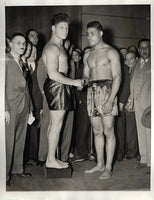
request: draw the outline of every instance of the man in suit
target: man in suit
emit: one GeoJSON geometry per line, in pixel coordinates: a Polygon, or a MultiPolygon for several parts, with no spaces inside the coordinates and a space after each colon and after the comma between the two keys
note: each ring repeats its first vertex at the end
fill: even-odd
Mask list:
{"type": "Polygon", "coordinates": [[[134,105],[135,111],[135,115],[136,119],[138,136],[139,148],[140,158],[141,156],[140,162],[135,165],[134,167],[140,168],[141,167],[150,167],[151,158],[151,129],[149,128],[144,127],[141,121],[142,116],[145,109],[151,105],[151,68],[150,47],[150,40],[146,39],[141,39],[143,40],[140,40],[138,45],[138,49],[140,56],[139,60],[138,61],[132,78],[130,87],[131,91],[131,102],[132,108],[134,105]]]}
{"type": "Polygon", "coordinates": [[[23,156],[25,141],[26,133],[28,118],[30,112],[31,106],[31,102],[29,96],[28,86],[25,79],[22,67],[21,62],[20,56],[25,52],[26,41],[24,35],[17,33],[12,36],[10,40],[10,44],[11,52],[6,54],[6,64],[5,87],[5,119],[6,145],[6,185],[10,184],[11,175],[15,175],[21,177],[28,177],[32,175],[24,172],[23,165],[23,156]]]}
{"type": "Polygon", "coordinates": [[[48,106],[44,92],[43,85],[44,87],[44,83],[47,77],[47,69],[43,62],[41,58],[40,59],[38,63],[37,72],[37,79],[39,88],[42,95],[43,100],[41,109],[40,114],[40,123],[39,121],[40,131],[39,147],[38,150],[38,160],[37,165],[43,166],[46,160],[47,154],[48,148],[47,150],[48,144],[47,134],[49,122],[49,110],[48,106]]]}
{"type": "MultiPolygon", "coordinates": [[[[31,82],[30,93],[34,108],[33,114],[34,114],[36,120],[35,121],[32,125],[28,127],[27,138],[29,139],[29,143],[28,156],[29,160],[33,160],[35,163],[38,159],[39,140],[39,127],[38,129],[40,118],[40,113],[42,102],[43,101],[41,93],[39,89],[37,78],[38,57],[38,44],[39,36],[38,32],[34,29],[28,29],[26,33],[27,39],[31,44],[32,45],[32,49],[30,57],[27,60],[30,67],[31,65],[32,70],[31,77],[31,82]]],[[[27,165],[31,165],[33,163],[29,162],[28,161],[27,165]]]]}
{"type": "MultiPolygon", "coordinates": [[[[125,142],[124,125],[124,121],[123,110],[124,106],[126,103],[129,96],[130,87],[129,74],[129,70],[128,66],[124,63],[125,59],[125,57],[123,54],[123,51],[122,54],[120,49],[121,61],[121,69],[122,77],[120,87],[118,92],[119,108],[119,114],[115,119],[116,123],[115,124],[115,128],[117,139],[117,147],[116,151],[117,155],[116,154],[117,158],[118,161],[122,161],[125,154],[125,142]]],[[[125,52],[125,55],[126,55],[127,52],[125,52]]]]}

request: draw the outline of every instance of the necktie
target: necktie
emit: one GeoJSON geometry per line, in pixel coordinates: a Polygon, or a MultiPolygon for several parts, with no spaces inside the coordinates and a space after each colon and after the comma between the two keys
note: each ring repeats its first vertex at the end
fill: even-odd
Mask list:
{"type": "Polygon", "coordinates": [[[24,73],[24,67],[23,62],[21,58],[20,57],[18,61],[21,68],[24,73]]]}
{"type": "Polygon", "coordinates": [[[19,61],[18,61],[23,73],[24,78],[26,79],[27,75],[27,72],[23,62],[21,58],[19,58],[19,61]]]}
{"type": "Polygon", "coordinates": [[[145,63],[145,60],[141,60],[140,69],[142,69],[145,63]]]}

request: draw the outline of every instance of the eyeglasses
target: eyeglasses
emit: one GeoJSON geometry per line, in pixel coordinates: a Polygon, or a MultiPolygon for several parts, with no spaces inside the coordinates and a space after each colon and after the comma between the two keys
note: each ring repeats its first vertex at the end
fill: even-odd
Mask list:
{"type": "Polygon", "coordinates": [[[140,47],[139,49],[140,51],[149,50],[151,48],[147,47],[140,47]]]}

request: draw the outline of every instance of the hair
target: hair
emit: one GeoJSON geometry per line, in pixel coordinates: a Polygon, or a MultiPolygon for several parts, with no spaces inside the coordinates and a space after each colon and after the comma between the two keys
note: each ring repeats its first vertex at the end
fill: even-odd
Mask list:
{"type": "Polygon", "coordinates": [[[132,45],[128,47],[127,50],[129,52],[134,52],[136,57],[140,57],[139,56],[138,50],[135,45],[132,45]],[[133,51],[132,49],[133,47],[133,51]],[[130,51],[130,49],[131,49],[131,50],[130,51]]]}
{"type": "Polygon", "coordinates": [[[138,49],[140,46],[141,42],[149,42],[150,45],[150,39],[142,38],[144,39],[139,40],[138,45],[138,49]]]}
{"type": "Polygon", "coordinates": [[[9,53],[11,49],[9,44],[10,40],[10,39],[6,37],[5,42],[6,46],[5,47],[5,52],[8,53],[9,53]]]}
{"type": "Polygon", "coordinates": [[[14,33],[10,38],[10,43],[15,37],[20,36],[25,38],[25,35],[21,33],[14,33]]]}
{"type": "Polygon", "coordinates": [[[129,51],[130,48],[134,48],[136,52],[137,50],[137,49],[135,45],[132,45],[128,47],[127,50],[129,51]]]}
{"type": "Polygon", "coordinates": [[[68,15],[64,13],[57,13],[59,14],[55,14],[52,19],[51,24],[51,25],[55,25],[61,22],[68,22],[66,23],[70,24],[70,20],[68,15]]]}
{"type": "Polygon", "coordinates": [[[133,51],[128,51],[127,50],[126,55],[130,53],[135,55],[136,58],[136,53],[133,51]]]}
{"type": "Polygon", "coordinates": [[[76,52],[81,56],[82,54],[81,50],[78,48],[74,48],[72,51],[73,54],[74,50],[76,52]]]}
{"type": "Polygon", "coordinates": [[[87,25],[87,29],[90,28],[95,28],[100,31],[103,31],[102,24],[101,26],[100,22],[96,21],[91,21],[93,22],[89,22],[87,25]]]}
{"type": "Polygon", "coordinates": [[[31,47],[31,49],[29,57],[31,56],[32,51],[32,45],[28,40],[26,43],[26,47],[23,55],[25,55],[27,51],[28,45],[30,45],[31,47]]]}
{"type": "Polygon", "coordinates": [[[28,29],[26,33],[26,37],[28,38],[29,33],[32,31],[36,32],[38,35],[38,31],[35,30],[37,29],[30,28],[32,29],[28,29]]]}

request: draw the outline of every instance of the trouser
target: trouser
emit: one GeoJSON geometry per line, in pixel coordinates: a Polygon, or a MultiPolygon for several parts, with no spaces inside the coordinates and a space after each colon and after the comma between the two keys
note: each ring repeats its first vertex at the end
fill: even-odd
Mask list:
{"type": "Polygon", "coordinates": [[[125,154],[130,157],[136,157],[138,154],[138,146],[137,131],[136,124],[135,113],[133,112],[129,112],[124,108],[120,113],[119,111],[119,115],[116,119],[116,126],[117,144],[117,148],[118,156],[117,154],[118,159],[124,157],[125,154]]]}
{"type": "Polygon", "coordinates": [[[139,151],[141,158],[140,162],[143,163],[147,163],[148,166],[151,166],[151,129],[149,128],[145,128],[142,124],[141,120],[144,109],[142,105],[138,100],[134,100],[135,112],[136,121],[137,127],[138,139],[139,147],[139,151]]]}
{"type": "Polygon", "coordinates": [[[117,145],[116,149],[117,159],[123,158],[125,154],[125,122],[124,113],[123,111],[119,111],[119,115],[117,117],[116,115],[115,122],[115,129],[117,140],[117,145]]]}
{"type": "Polygon", "coordinates": [[[81,104],[83,103],[79,104],[78,103],[77,110],[75,112],[75,131],[74,129],[75,137],[75,141],[78,154],[82,157],[87,156],[90,152],[90,140],[91,136],[90,135],[91,131],[91,127],[90,122],[88,115],[87,108],[86,104],[81,104]]]}
{"type": "Polygon", "coordinates": [[[68,160],[68,156],[70,148],[72,136],[73,125],[74,115],[74,111],[68,111],[66,114],[62,129],[61,134],[60,145],[61,159],[62,161],[66,161],[68,160]]]}
{"type": "Polygon", "coordinates": [[[48,140],[47,135],[49,123],[49,110],[46,100],[44,100],[43,103],[43,109],[40,121],[40,136],[39,145],[38,156],[38,160],[42,161],[46,161],[48,149],[48,140]]]}
{"type": "Polygon", "coordinates": [[[11,116],[9,125],[8,125],[5,126],[6,139],[6,176],[7,180],[10,174],[11,173],[22,173],[23,171],[23,155],[25,143],[26,134],[28,117],[29,110],[27,105],[26,104],[23,110],[20,114],[15,112],[16,111],[10,111],[10,114],[11,116]]]}
{"type": "Polygon", "coordinates": [[[125,125],[126,129],[125,127],[126,133],[126,152],[127,156],[132,157],[137,157],[138,153],[138,144],[137,131],[135,115],[135,112],[129,112],[125,109],[124,108],[125,120],[125,125]]]}

